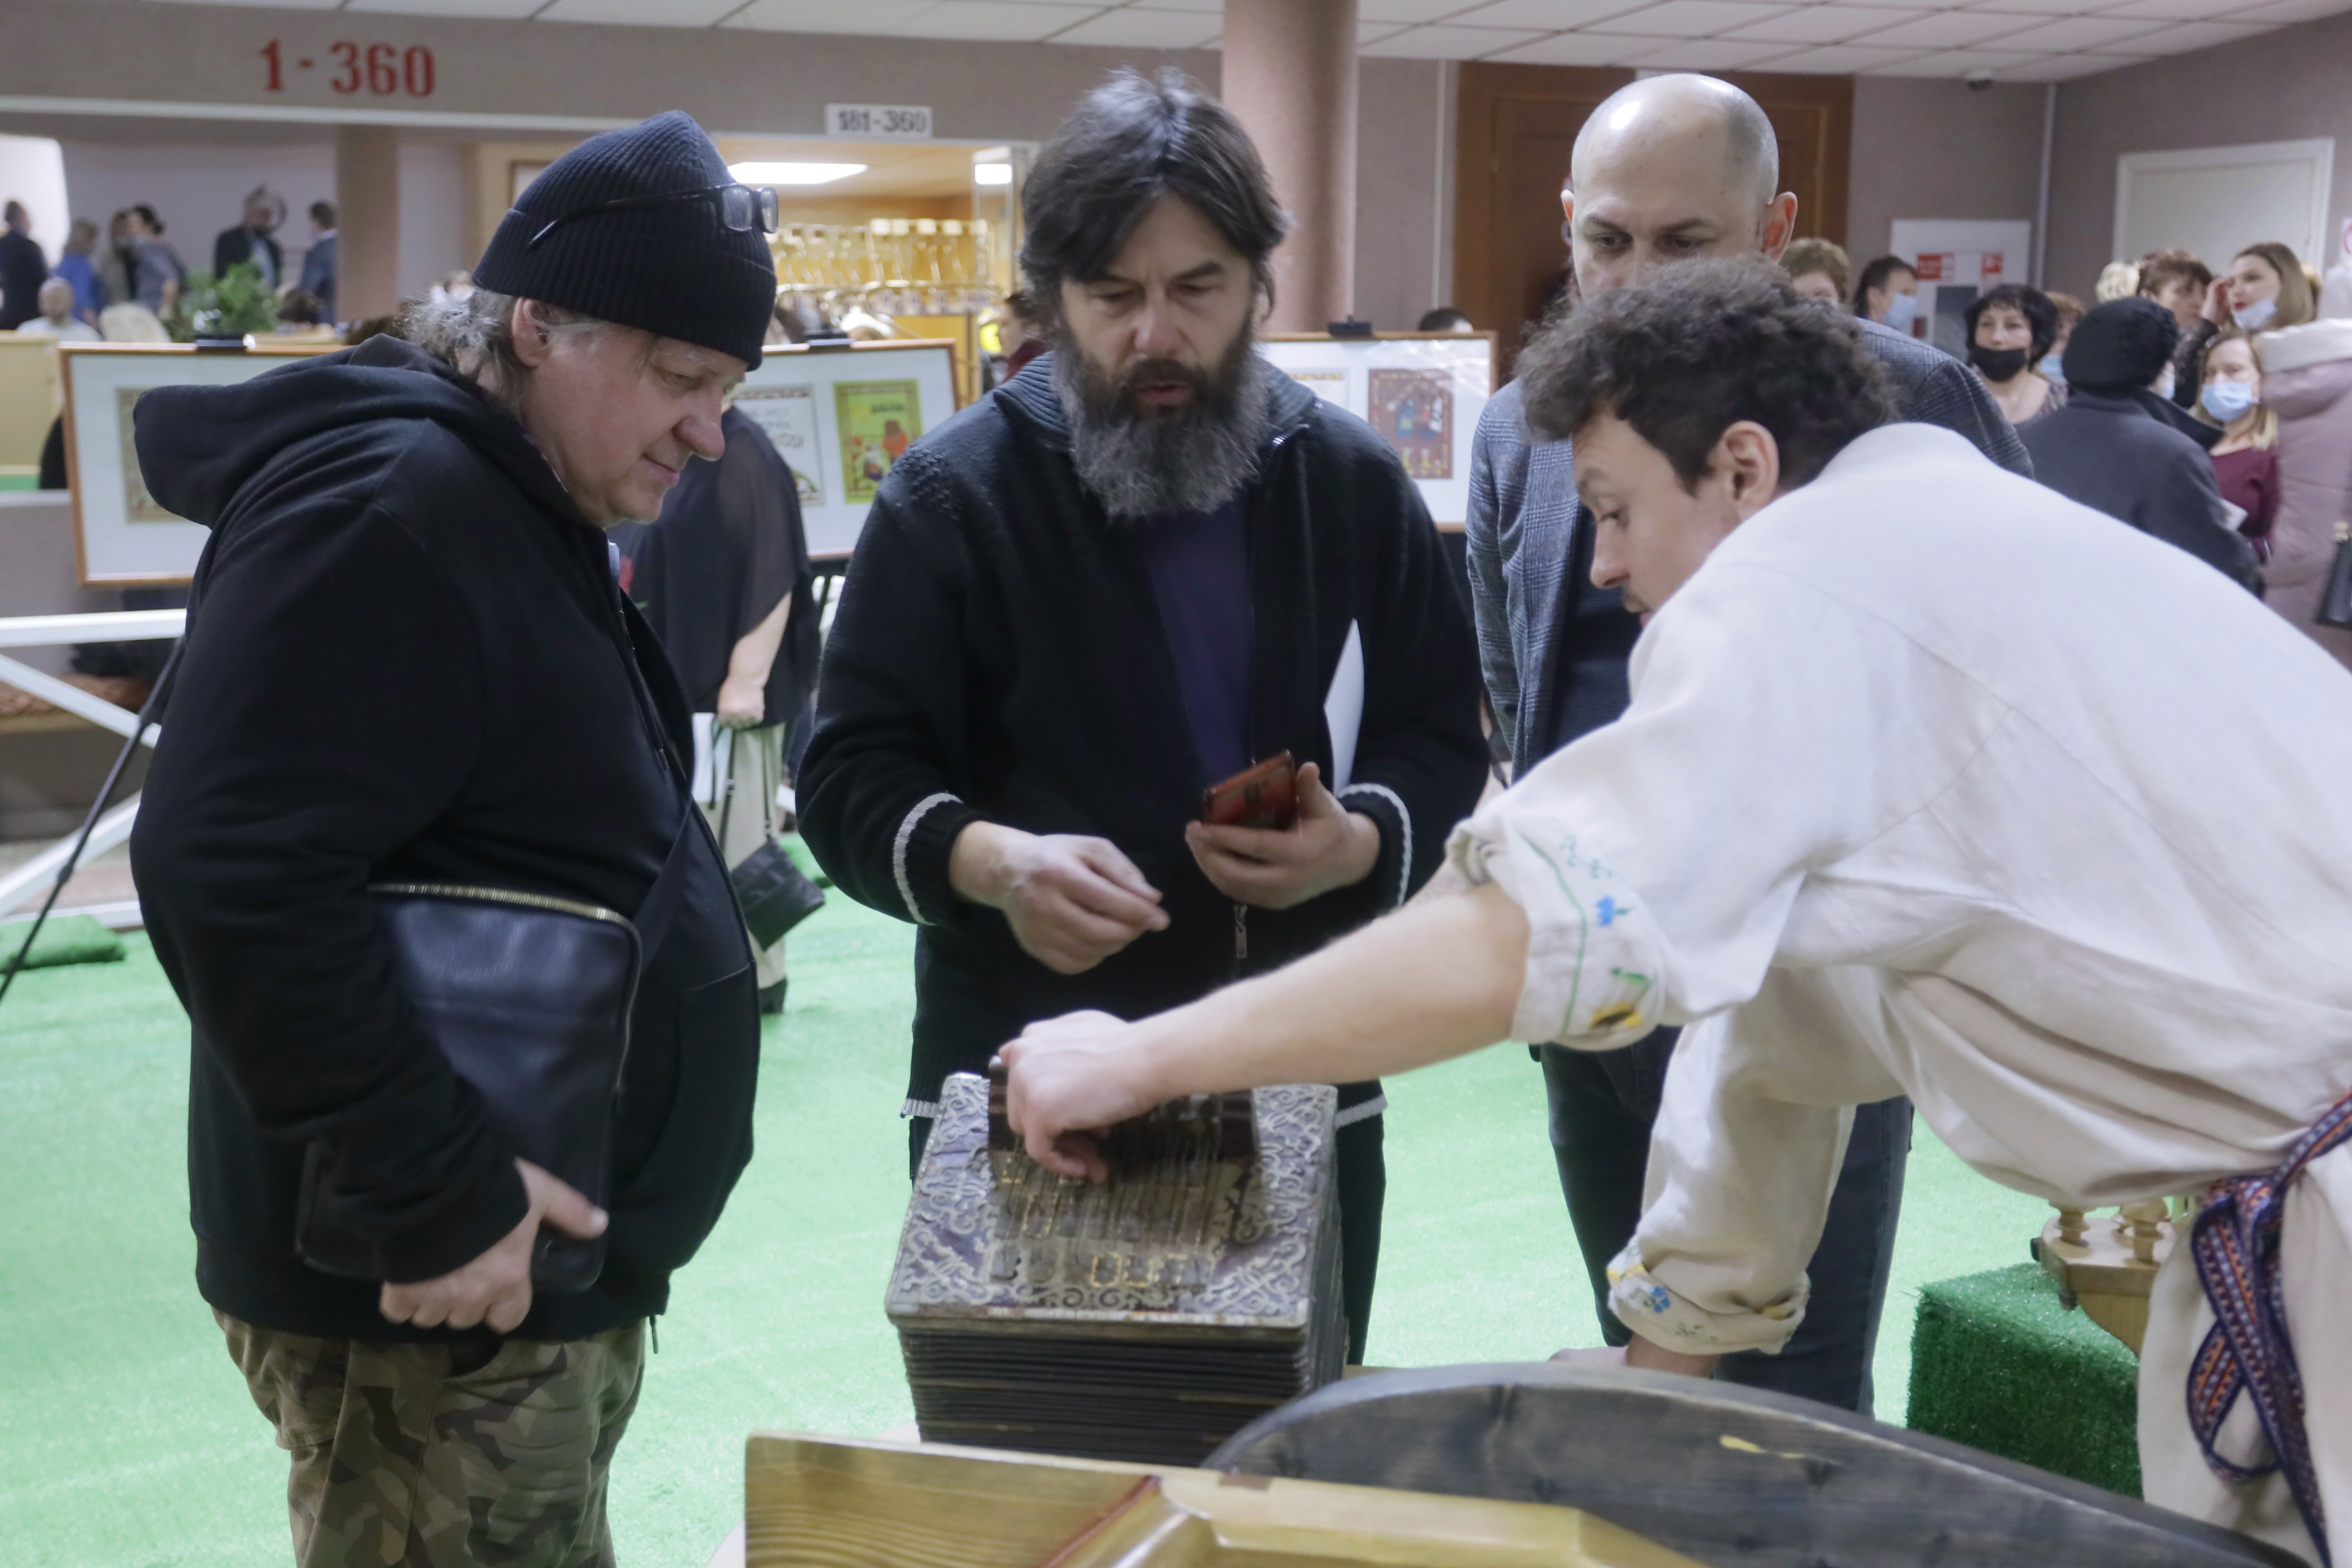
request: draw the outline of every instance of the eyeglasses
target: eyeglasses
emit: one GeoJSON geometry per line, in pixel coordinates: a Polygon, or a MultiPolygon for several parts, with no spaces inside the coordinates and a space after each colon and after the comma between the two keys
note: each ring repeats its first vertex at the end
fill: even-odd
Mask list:
{"type": "Polygon", "coordinates": [[[551,220],[526,243],[526,251],[535,248],[561,226],[577,219],[608,212],[647,208],[678,202],[716,200],[723,227],[731,232],[756,231],[772,236],[779,227],[778,193],[772,188],[730,184],[696,190],[617,199],[576,209],[551,220]]]}

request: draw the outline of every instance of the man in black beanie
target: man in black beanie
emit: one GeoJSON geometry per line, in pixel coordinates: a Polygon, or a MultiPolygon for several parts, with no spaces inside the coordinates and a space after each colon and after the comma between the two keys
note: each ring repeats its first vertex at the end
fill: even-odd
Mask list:
{"type": "Polygon", "coordinates": [[[412,309],[406,331],[227,386],[156,390],[135,413],[141,468],[163,505],[213,530],[196,574],[166,740],[156,750],[132,851],[149,931],[194,1026],[189,1168],[199,1289],[293,1466],[289,1501],[299,1564],[608,1564],[605,1470],[637,1397],[645,1331],[748,1162],[759,1038],[751,958],[723,867],[685,786],[689,717],[662,652],[615,586],[605,528],[654,515],[688,461],[718,457],[723,392],[758,360],[772,300],[773,195],[734,185],[712,143],[688,116],[675,112],[590,140],[549,168],[505,217],[478,265],[470,300],[412,309]],[[415,1005],[377,911],[381,884],[433,884],[589,906],[637,920],[645,946],[601,1190],[580,1192],[515,1153],[481,1093],[454,1071],[415,1005]],[[585,1290],[533,1293],[532,1261],[542,1227],[604,1240],[603,1272],[585,1290]],[[319,1267],[315,1213],[338,1213],[365,1267],[319,1267]]]}
{"type": "Polygon", "coordinates": [[[2084,317],[2070,338],[2063,363],[2069,393],[2067,405],[2029,423],[2019,431],[2032,458],[2036,478],[2060,493],[2180,547],[2259,593],[2260,578],[2250,546],[2231,524],[2205,448],[2174,426],[2176,412],[2158,383],[2170,374],[2170,358],[2180,331],[2170,312],[2151,300],[2136,297],[2104,302],[2084,317]]]}

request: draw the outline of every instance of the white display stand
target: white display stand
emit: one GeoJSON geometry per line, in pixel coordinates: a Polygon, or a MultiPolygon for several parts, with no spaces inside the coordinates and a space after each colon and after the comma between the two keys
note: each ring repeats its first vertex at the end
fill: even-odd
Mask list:
{"type": "Polygon", "coordinates": [[[769,347],[737,395],[736,406],[762,427],[796,477],[809,552],[814,558],[844,557],[853,549],[879,480],[907,447],[944,423],[957,411],[952,343],[946,340],[914,340],[814,348],[803,345],[769,347]]]}
{"type": "Polygon", "coordinates": [[[1443,528],[1460,528],[1467,518],[1472,439],[1480,416],[1495,387],[1495,334],[1482,333],[1386,333],[1360,338],[1311,334],[1276,334],[1261,339],[1258,350],[1269,363],[1373,426],[1399,455],[1416,482],[1433,521],[1443,528]]]}
{"type": "Polygon", "coordinates": [[[210,531],[164,510],[150,498],[138,472],[129,413],[140,394],[163,386],[236,384],[296,359],[339,349],[340,343],[263,343],[247,350],[213,351],[184,344],[64,343],[60,351],[66,443],[76,531],[78,572],[83,586],[177,585],[189,582],[210,531]]]}

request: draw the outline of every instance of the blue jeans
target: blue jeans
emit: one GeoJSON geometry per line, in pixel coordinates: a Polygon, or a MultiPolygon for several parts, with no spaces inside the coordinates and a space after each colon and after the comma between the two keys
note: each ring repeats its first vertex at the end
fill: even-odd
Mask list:
{"type": "MultiPolygon", "coordinates": [[[[1901,1098],[1859,1107],[1821,1242],[1808,1265],[1811,1294],[1803,1321],[1779,1355],[1747,1351],[1724,1357],[1716,1374],[1723,1380],[1792,1394],[1872,1415],[1872,1363],[1889,1278],[1911,1137],[1912,1107],[1901,1098]]],[[[1549,1128],[1559,1180],[1589,1275],[1603,1334],[1610,1344],[1623,1345],[1632,1334],[1610,1310],[1605,1268],[1632,1238],[1639,1220],[1651,1133],[1677,1029],[1663,1029],[1632,1047],[1607,1052],[1582,1052],[1554,1046],[1538,1047],[1549,1103],[1549,1128]]]]}

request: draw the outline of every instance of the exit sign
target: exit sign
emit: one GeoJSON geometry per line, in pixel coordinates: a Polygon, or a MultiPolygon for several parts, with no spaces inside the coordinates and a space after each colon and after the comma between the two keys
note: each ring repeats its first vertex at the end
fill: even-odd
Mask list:
{"type": "Polygon", "coordinates": [[[849,104],[826,105],[826,134],[831,137],[873,140],[929,140],[932,136],[932,111],[929,106],[849,104]]]}

